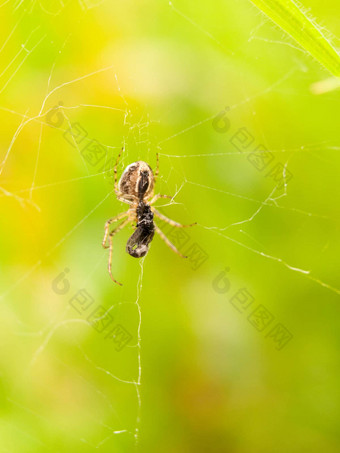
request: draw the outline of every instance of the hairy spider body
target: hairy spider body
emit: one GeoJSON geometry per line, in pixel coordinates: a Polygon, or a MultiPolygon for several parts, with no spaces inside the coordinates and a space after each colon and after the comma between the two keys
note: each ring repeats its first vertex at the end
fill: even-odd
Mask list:
{"type": "Polygon", "coordinates": [[[185,258],[169,240],[154,222],[154,215],[172,226],[180,228],[194,225],[196,224],[182,225],[166,217],[151,205],[160,198],[166,198],[173,199],[169,195],[154,194],[154,185],[159,172],[159,161],[157,153],[157,167],[154,175],[150,166],[145,161],[137,161],[127,166],[118,183],[117,178],[117,169],[119,160],[124,148],[119,153],[114,169],[115,187],[115,191],[117,199],[130,205],[129,209],[125,212],[117,215],[106,222],[105,227],[105,232],[102,244],[104,248],[109,248],[109,259],[108,268],[111,279],[116,283],[122,285],[112,276],[112,268],[113,236],[130,223],[134,224],[135,231],[127,241],[126,250],[132,257],[140,258],[146,255],[149,249],[149,245],[154,237],[155,231],[160,236],[173,251],[182,257],[185,258]],[[112,231],[109,233],[110,224],[125,218],[125,220],[112,231]],[[106,243],[109,238],[109,244],[106,243]]]}
{"type": "Polygon", "coordinates": [[[120,179],[118,186],[119,191],[125,199],[133,201],[138,200],[142,200],[147,197],[152,193],[154,185],[154,177],[153,172],[150,166],[146,163],[142,161],[138,161],[129,165],[124,171],[120,179]]]}

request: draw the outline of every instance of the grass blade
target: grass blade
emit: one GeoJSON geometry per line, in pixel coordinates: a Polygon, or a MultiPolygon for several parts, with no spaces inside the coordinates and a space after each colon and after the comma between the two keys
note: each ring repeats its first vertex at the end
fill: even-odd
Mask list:
{"type": "Polygon", "coordinates": [[[302,8],[292,0],[250,0],[276,24],[287,33],[311,55],[335,76],[340,77],[340,57],[336,50],[314,22],[314,21],[307,17],[302,8]]]}

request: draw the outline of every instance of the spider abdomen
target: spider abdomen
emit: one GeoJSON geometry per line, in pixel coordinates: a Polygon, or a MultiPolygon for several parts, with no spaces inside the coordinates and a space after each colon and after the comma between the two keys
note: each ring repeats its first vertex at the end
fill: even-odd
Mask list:
{"type": "Polygon", "coordinates": [[[142,161],[137,161],[127,166],[122,175],[119,182],[119,189],[120,193],[127,198],[134,199],[143,200],[144,197],[148,197],[152,191],[154,186],[154,176],[151,168],[146,162],[142,161]]]}

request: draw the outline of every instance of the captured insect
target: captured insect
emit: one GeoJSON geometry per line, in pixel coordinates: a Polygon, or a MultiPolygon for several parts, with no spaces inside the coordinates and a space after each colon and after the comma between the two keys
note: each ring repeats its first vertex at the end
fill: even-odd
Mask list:
{"type": "Polygon", "coordinates": [[[159,194],[154,195],[154,186],[159,173],[159,157],[156,153],[157,163],[155,174],[147,163],[143,161],[137,161],[127,166],[122,175],[118,184],[117,175],[117,169],[120,158],[124,148],[122,148],[117,158],[114,168],[114,188],[117,199],[130,205],[128,210],[108,220],[105,225],[105,232],[102,244],[104,248],[109,248],[109,252],[108,271],[112,280],[119,285],[123,285],[113,277],[112,272],[113,236],[123,229],[127,225],[131,222],[135,230],[127,242],[126,251],[133,257],[140,258],[148,254],[149,246],[156,232],[166,244],[176,253],[185,259],[187,257],[181,254],[154,222],[154,215],[172,226],[180,228],[190,227],[196,224],[182,225],[168,218],[159,212],[156,208],[152,206],[158,199],[163,198],[173,199],[171,196],[159,194]],[[126,219],[113,230],[109,232],[111,224],[122,219],[126,219]]]}

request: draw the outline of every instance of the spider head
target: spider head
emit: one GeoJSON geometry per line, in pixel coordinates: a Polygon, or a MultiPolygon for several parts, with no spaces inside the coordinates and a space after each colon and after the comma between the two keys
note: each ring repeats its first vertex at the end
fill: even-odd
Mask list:
{"type": "Polygon", "coordinates": [[[142,161],[138,161],[129,165],[124,171],[120,179],[119,184],[119,191],[127,197],[133,199],[142,200],[150,195],[153,189],[154,185],[154,177],[153,172],[151,168],[147,163],[142,161]]]}

